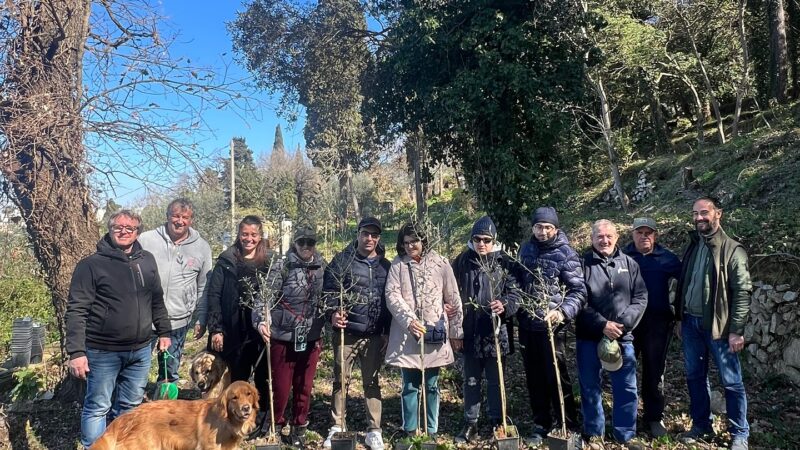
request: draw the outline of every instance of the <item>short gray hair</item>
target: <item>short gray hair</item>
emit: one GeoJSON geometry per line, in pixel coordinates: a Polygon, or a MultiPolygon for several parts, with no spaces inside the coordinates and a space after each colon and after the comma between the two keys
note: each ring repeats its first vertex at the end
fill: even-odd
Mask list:
{"type": "Polygon", "coordinates": [[[591,232],[592,236],[595,236],[600,227],[611,227],[614,231],[614,235],[618,235],[617,225],[613,221],[606,219],[599,219],[592,224],[591,228],[591,232]]]}
{"type": "Polygon", "coordinates": [[[187,198],[183,197],[179,197],[171,201],[168,205],[166,209],[166,216],[168,219],[171,215],[172,210],[174,206],[179,206],[182,210],[187,209],[191,211],[193,216],[194,207],[192,201],[187,198]]]}
{"type": "Polygon", "coordinates": [[[143,231],[144,227],[142,219],[140,215],[128,209],[123,209],[114,213],[108,218],[107,223],[107,231],[111,232],[117,218],[123,216],[138,221],[137,232],[140,235],[143,231]]]}

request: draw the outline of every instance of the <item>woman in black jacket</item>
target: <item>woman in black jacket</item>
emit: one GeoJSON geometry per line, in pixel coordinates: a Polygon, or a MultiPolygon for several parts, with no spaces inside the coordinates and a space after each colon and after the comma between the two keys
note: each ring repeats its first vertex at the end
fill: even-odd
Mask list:
{"type": "Polygon", "coordinates": [[[250,324],[252,312],[254,293],[258,291],[258,282],[273,273],[274,253],[268,249],[267,241],[263,239],[263,224],[257,216],[247,216],[239,223],[236,243],[220,255],[213,270],[207,293],[208,311],[209,349],[220,353],[230,368],[232,381],[242,380],[247,381],[254,370],[254,380],[260,396],[259,404],[261,411],[268,411],[267,361],[264,357],[259,361],[259,356],[264,349],[264,342],[250,324]]]}
{"type": "Polygon", "coordinates": [[[253,324],[264,341],[269,343],[270,347],[273,383],[273,401],[276,427],[281,428],[286,424],[285,410],[289,399],[289,391],[292,390],[292,423],[291,446],[304,448],[314,378],[322,347],[321,335],[324,324],[321,300],[325,263],[322,257],[316,250],[316,234],[311,228],[301,227],[295,233],[292,247],[287,254],[282,268],[275,273],[281,277],[270,294],[261,289],[262,295],[252,317],[253,324]]]}

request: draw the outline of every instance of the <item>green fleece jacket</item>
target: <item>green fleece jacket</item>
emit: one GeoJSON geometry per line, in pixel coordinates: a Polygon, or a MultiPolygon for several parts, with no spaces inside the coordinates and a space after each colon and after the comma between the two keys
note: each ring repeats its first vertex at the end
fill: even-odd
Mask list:
{"type": "Polygon", "coordinates": [[[683,257],[683,266],[675,298],[675,312],[677,320],[681,320],[684,310],[686,289],[691,277],[692,264],[695,253],[701,244],[708,246],[710,258],[708,267],[711,286],[705,290],[710,295],[703,299],[703,313],[704,329],[710,330],[713,339],[726,339],[729,333],[743,335],[748,316],[751,297],[752,286],[747,261],[747,255],[742,245],[728,236],[720,226],[717,232],[709,236],[702,236],[695,231],[690,233],[690,242],[683,257]]]}

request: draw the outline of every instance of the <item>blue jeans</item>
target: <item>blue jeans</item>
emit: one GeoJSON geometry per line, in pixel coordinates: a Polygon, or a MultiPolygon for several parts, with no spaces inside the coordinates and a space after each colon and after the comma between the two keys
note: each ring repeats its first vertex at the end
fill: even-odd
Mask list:
{"type": "Polygon", "coordinates": [[[713,356],[725,394],[728,424],[728,429],[732,437],[749,438],[749,425],[747,419],[747,401],[738,354],[730,352],[727,339],[711,339],[711,332],[703,329],[703,318],[685,314],[681,324],[682,332],[682,343],[690,402],[690,413],[694,427],[706,431],[712,431],[712,415],[710,405],[710,390],[708,378],[709,360],[709,353],[713,356]]]}
{"type": "MultiPolygon", "coordinates": [[[[636,436],[636,422],[638,402],[636,371],[636,362],[633,343],[619,341],[623,357],[623,364],[619,370],[612,372],[607,372],[611,380],[613,404],[612,411],[613,435],[616,442],[625,443],[636,436]]],[[[604,436],[605,420],[602,404],[602,388],[601,377],[603,370],[597,352],[597,342],[585,340],[577,340],[576,345],[577,364],[581,394],[581,407],[584,418],[583,430],[585,435],[594,436],[604,436]]]]}
{"type": "Polygon", "coordinates": [[[463,374],[464,414],[466,423],[477,423],[480,414],[481,402],[481,384],[484,373],[487,381],[487,398],[489,418],[495,423],[502,421],[500,390],[500,384],[496,357],[479,358],[464,352],[463,357],[463,374]]]}
{"type": "MultiPolygon", "coordinates": [[[[189,327],[188,325],[180,328],[171,330],[170,334],[171,344],[167,349],[168,355],[166,358],[166,373],[168,382],[176,382],[179,378],[178,372],[186,338],[189,327]]],[[[165,377],[164,358],[164,354],[159,351],[158,358],[158,368],[157,379],[163,382],[165,377]]],[[[158,337],[156,336],[151,343],[152,349],[156,349],[158,345],[158,337]]]]}
{"type": "MultiPolygon", "coordinates": [[[[418,418],[420,386],[422,382],[422,371],[415,369],[402,368],[401,371],[403,386],[401,396],[401,409],[403,424],[403,430],[410,432],[417,430],[418,426],[418,418]]],[[[439,368],[425,368],[426,413],[427,419],[427,434],[437,433],[438,427],[439,397],[438,384],[439,368]]]]}
{"type": "Polygon", "coordinates": [[[138,350],[124,351],[118,352],[87,348],[86,354],[89,367],[86,391],[81,418],[81,443],[88,448],[101,436],[106,427],[106,418],[110,411],[111,420],[139,405],[142,401],[151,363],[151,350],[148,345],[138,350]],[[116,388],[116,395],[112,402],[112,394],[116,388]]]}

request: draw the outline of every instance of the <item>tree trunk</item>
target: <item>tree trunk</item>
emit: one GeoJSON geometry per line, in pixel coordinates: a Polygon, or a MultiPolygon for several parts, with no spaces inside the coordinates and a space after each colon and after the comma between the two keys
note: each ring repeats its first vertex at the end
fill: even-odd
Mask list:
{"type": "Polygon", "coordinates": [[[771,74],[771,83],[772,90],[771,95],[781,103],[785,103],[787,99],[786,95],[788,80],[788,61],[787,46],[786,23],[786,17],[784,5],[784,0],[770,0],[769,17],[770,15],[770,36],[771,66],[774,70],[771,74]]]}
{"type": "Polygon", "coordinates": [[[348,163],[345,170],[348,190],[354,213],[358,219],[361,217],[360,205],[359,204],[356,192],[353,185],[353,173],[351,164],[348,163]]]}
{"type": "Polygon", "coordinates": [[[407,148],[407,156],[409,164],[413,170],[414,176],[414,188],[416,207],[416,216],[417,221],[423,221],[427,214],[427,207],[424,187],[422,181],[422,177],[421,172],[424,159],[424,139],[422,131],[418,130],[408,142],[407,148]]]}
{"type": "MultiPolygon", "coordinates": [[[[0,170],[5,181],[3,188],[20,210],[37,259],[46,274],[45,281],[50,289],[60,336],[61,352],[66,361],[64,319],[72,273],[78,261],[94,251],[99,234],[86,176],[89,169],[83,144],[83,123],[79,110],[82,92],[82,61],[90,11],[90,0],[43,0],[35,2],[16,2],[5,12],[20,25],[21,32],[15,36],[4,54],[0,109],[0,131],[6,140],[4,150],[0,155],[0,170]]],[[[69,397],[79,385],[71,378],[59,390],[60,397],[69,397]]]]}
{"type": "Polygon", "coordinates": [[[746,0],[739,0],[738,15],[738,31],[740,42],[740,46],[742,50],[742,72],[740,81],[737,87],[736,95],[736,99],[732,129],[732,138],[737,138],[739,134],[739,125],[742,101],[749,89],[749,53],[745,25],[745,13],[747,2],[746,0]]]}
{"type": "Polygon", "coordinates": [[[686,35],[689,39],[699,69],[701,73],[703,82],[713,109],[715,118],[717,123],[717,131],[720,143],[724,144],[726,141],[723,122],[718,101],[714,93],[711,82],[702,57],[697,47],[695,38],[691,31],[688,21],[679,8],[675,8],[683,24],[686,35]]]}
{"type": "Polygon", "coordinates": [[[798,40],[800,37],[798,34],[798,27],[800,27],[800,6],[796,0],[787,1],[786,11],[788,18],[786,22],[787,38],[787,55],[790,67],[791,78],[790,99],[797,99],[800,94],[800,73],[797,72],[800,70],[800,61],[798,61],[798,40]]]}
{"type": "Polygon", "coordinates": [[[595,81],[591,76],[587,75],[597,94],[601,109],[600,123],[602,128],[602,132],[606,148],[608,152],[610,168],[612,173],[614,187],[620,199],[620,203],[624,211],[627,213],[629,204],[628,198],[624,190],[619,169],[619,160],[615,145],[611,124],[610,109],[606,93],[603,84],[602,80],[599,76],[595,81]]]}
{"type": "Polygon", "coordinates": [[[643,70],[641,74],[641,79],[643,83],[643,89],[648,99],[651,111],[651,118],[657,145],[661,152],[665,152],[672,149],[672,144],[670,138],[670,132],[665,121],[659,96],[657,90],[657,83],[650,79],[643,70]]]}

